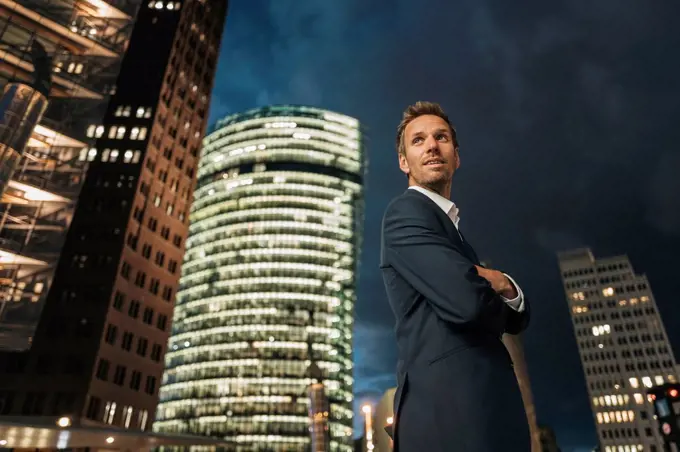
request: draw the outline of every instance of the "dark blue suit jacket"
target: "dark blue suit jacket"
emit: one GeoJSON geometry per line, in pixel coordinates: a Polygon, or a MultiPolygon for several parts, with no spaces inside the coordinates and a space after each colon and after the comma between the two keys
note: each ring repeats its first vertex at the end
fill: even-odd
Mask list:
{"type": "Polygon", "coordinates": [[[472,247],[462,239],[449,217],[428,197],[414,190],[407,190],[389,204],[383,219],[381,258],[381,270],[389,301],[395,316],[399,359],[397,374],[398,386],[395,396],[394,450],[401,452],[423,451],[470,452],[530,452],[530,439],[526,415],[510,357],[501,339],[503,333],[517,334],[526,328],[529,318],[529,304],[525,301],[522,314],[509,307],[474,267],[479,261],[472,247]]]}

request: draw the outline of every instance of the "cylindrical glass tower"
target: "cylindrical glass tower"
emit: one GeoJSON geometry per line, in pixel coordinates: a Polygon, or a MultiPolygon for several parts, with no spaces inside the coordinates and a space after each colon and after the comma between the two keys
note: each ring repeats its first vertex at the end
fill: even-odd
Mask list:
{"type": "Polygon", "coordinates": [[[352,451],[352,334],[358,260],[362,234],[365,157],[358,120],[347,116],[315,108],[299,106],[270,106],[223,118],[204,140],[187,247],[169,347],[155,431],[200,434],[222,437],[238,445],[233,450],[304,451],[310,447],[310,432],[308,387],[313,381],[308,370],[312,359],[321,370],[330,404],[331,451],[352,451]]]}

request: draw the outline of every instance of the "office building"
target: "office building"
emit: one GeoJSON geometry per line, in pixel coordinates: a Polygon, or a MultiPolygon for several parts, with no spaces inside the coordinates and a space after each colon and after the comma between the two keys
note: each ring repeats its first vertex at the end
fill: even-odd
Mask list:
{"type": "Polygon", "coordinates": [[[8,1],[0,1],[0,88],[3,92],[0,125],[2,188],[0,209],[0,349],[24,350],[28,348],[48,292],[85,175],[88,148],[93,141],[86,136],[88,125],[101,120],[105,114],[131,33],[131,28],[138,6],[131,2],[119,2],[115,5],[97,1],[65,2],[8,1]]]}
{"type": "Polygon", "coordinates": [[[3,303],[2,326],[4,351],[0,356],[0,414],[19,416],[69,416],[73,425],[103,424],[149,431],[153,420],[188,225],[188,213],[195,183],[199,148],[206,126],[209,101],[227,6],[225,0],[144,1],[94,0],[65,1],[1,0],[2,43],[8,43],[0,67],[7,79],[30,78],[30,67],[23,59],[24,42],[39,39],[53,59],[53,85],[43,123],[36,130],[3,198],[5,213],[0,233],[5,245],[2,286],[3,303]]]}
{"type": "Polygon", "coordinates": [[[588,248],[559,253],[559,264],[588,390],[600,444],[604,452],[632,451],[662,452],[663,442],[654,419],[653,406],[646,393],[649,388],[677,380],[675,360],[648,281],[645,275],[636,274],[626,256],[596,259],[588,248]]]}
{"type": "Polygon", "coordinates": [[[330,408],[329,418],[331,450],[352,450],[352,334],[357,272],[363,219],[364,148],[358,120],[341,114],[303,106],[270,106],[227,117],[204,139],[187,247],[157,417],[153,430],[170,433],[214,434],[237,443],[244,451],[266,443],[271,451],[302,450],[310,445],[307,387],[313,382],[307,371],[313,359],[319,368],[330,408]]]}

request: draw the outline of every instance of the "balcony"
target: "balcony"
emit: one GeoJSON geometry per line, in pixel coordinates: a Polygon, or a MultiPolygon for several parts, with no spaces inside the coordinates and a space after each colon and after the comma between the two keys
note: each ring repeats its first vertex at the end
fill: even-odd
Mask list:
{"type": "Polygon", "coordinates": [[[52,147],[71,147],[80,149],[86,146],[85,143],[62,134],[42,125],[37,125],[34,129],[33,134],[29,140],[28,145],[29,148],[35,148],[46,149],[52,147]]]}
{"type": "Polygon", "coordinates": [[[14,180],[10,180],[1,200],[0,203],[27,204],[40,202],[53,203],[67,203],[71,201],[69,199],[31,185],[25,184],[14,180]]]}
{"type": "Polygon", "coordinates": [[[40,260],[27,257],[17,253],[7,248],[2,247],[7,244],[0,240],[0,267],[17,266],[46,266],[47,262],[40,260]]]}
{"type": "Polygon", "coordinates": [[[47,125],[38,125],[34,129],[19,165],[0,200],[0,350],[24,350],[30,347],[31,339],[42,311],[43,303],[50,287],[54,269],[58,260],[71,221],[76,200],[81,187],[86,165],[78,159],[81,150],[86,147],[85,143],[57,131],[47,125]]]}
{"type": "Polygon", "coordinates": [[[47,3],[43,0],[0,0],[0,14],[10,18],[11,22],[16,23],[28,29],[35,30],[39,36],[50,39],[54,43],[58,42],[75,54],[114,57],[120,56],[125,49],[132,17],[107,3],[100,0],[77,1],[74,5],[65,1],[53,0],[47,3]]]}
{"type": "Polygon", "coordinates": [[[127,4],[131,2],[108,2],[101,0],[84,0],[77,2],[77,8],[83,11],[88,15],[95,17],[112,19],[131,20],[131,16],[124,12],[112,3],[127,4]]]}
{"type": "MultiPolygon", "coordinates": [[[[103,99],[103,95],[77,83],[77,82],[58,75],[53,75],[52,79],[53,83],[52,91],[51,95],[57,97],[85,98],[98,100],[103,99]]],[[[4,73],[14,77],[22,75],[25,80],[29,80],[33,76],[34,70],[33,64],[16,55],[18,53],[11,48],[0,49],[0,73],[4,73]]]]}

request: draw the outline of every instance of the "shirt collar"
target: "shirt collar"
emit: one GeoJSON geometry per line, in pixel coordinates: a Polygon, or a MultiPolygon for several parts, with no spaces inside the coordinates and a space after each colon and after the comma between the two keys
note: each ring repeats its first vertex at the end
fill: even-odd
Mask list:
{"type": "Polygon", "coordinates": [[[431,191],[419,186],[409,186],[408,188],[419,192],[423,194],[432,200],[438,206],[443,210],[445,214],[451,218],[457,228],[460,220],[459,215],[459,210],[455,204],[455,203],[450,200],[445,198],[437,193],[431,191]]]}

